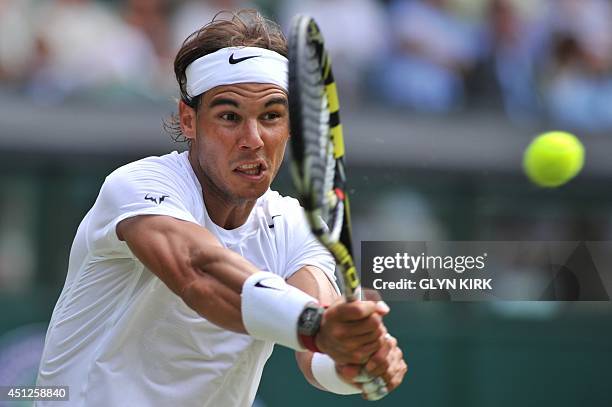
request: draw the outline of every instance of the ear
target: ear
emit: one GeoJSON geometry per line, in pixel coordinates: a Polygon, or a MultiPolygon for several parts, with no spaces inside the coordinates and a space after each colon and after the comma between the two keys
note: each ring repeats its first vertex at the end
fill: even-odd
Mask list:
{"type": "Polygon", "coordinates": [[[185,103],[182,99],[181,101],[180,99],[178,108],[179,112],[179,119],[181,130],[184,136],[190,140],[194,140],[196,135],[196,128],[197,124],[196,115],[196,111],[185,103]]]}

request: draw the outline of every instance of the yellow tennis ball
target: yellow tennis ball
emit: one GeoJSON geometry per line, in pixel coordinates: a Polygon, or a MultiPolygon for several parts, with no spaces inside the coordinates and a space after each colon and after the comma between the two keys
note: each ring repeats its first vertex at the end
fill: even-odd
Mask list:
{"type": "Polygon", "coordinates": [[[542,187],[557,187],[564,184],[577,175],[583,167],[584,161],[584,147],[578,138],[572,134],[560,131],[553,131],[539,135],[529,144],[524,153],[523,162],[524,169],[529,179],[536,184],[542,187]]]}

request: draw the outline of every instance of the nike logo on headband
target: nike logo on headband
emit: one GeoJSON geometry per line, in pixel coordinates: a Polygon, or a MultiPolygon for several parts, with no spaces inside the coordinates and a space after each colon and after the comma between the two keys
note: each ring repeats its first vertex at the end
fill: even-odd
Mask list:
{"type": "Polygon", "coordinates": [[[234,58],[234,54],[232,53],[229,58],[229,63],[232,64],[236,64],[249,59],[259,57],[260,55],[249,56],[238,58],[234,58]]]}

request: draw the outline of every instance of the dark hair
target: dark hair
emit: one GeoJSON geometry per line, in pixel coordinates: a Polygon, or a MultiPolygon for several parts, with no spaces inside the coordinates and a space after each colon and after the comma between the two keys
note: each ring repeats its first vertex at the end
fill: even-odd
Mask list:
{"type": "MultiPolygon", "coordinates": [[[[278,24],[262,16],[256,9],[240,9],[234,12],[228,11],[222,11],[216,14],[212,21],[197,31],[191,34],[183,43],[175,58],[174,65],[174,71],[179,87],[181,100],[189,106],[195,109],[199,107],[201,96],[191,98],[186,92],[186,69],[192,62],[201,57],[227,47],[240,46],[251,46],[269,49],[287,57],[287,42],[278,24]],[[224,18],[227,14],[230,17],[224,18]]],[[[174,141],[187,141],[181,131],[178,114],[174,114],[163,122],[164,129],[170,134],[174,141]]]]}

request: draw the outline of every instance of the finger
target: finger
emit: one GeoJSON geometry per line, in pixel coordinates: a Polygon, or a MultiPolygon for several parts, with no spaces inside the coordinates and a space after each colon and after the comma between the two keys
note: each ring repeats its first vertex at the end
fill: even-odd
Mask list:
{"type": "Polygon", "coordinates": [[[366,319],[356,322],[346,322],[342,324],[342,336],[353,339],[360,343],[367,343],[372,342],[379,338],[384,336],[388,331],[382,322],[382,317],[377,314],[372,314],[366,319]]]}
{"type": "Polygon", "coordinates": [[[384,335],[386,330],[382,324],[372,332],[361,335],[352,335],[352,328],[347,328],[343,325],[332,328],[331,338],[328,342],[332,346],[327,347],[327,352],[330,353],[330,348],[343,353],[359,353],[360,357],[351,363],[365,364],[373,353],[378,351],[385,343],[384,335]]]}
{"type": "Polygon", "coordinates": [[[390,357],[392,360],[388,368],[384,373],[380,375],[385,381],[390,389],[392,389],[398,386],[407,370],[407,366],[405,362],[401,357],[401,351],[396,348],[390,357]],[[399,377],[399,383],[397,380],[399,377]]]}
{"type": "Polygon", "coordinates": [[[389,390],[390,391],[398,387],[401,383],[402,382],[404,377],[407,372],[407,366],[402,360],[402,365],[398,371],[391,379],[387,381],[389,390]]]}
{"type": "Polygon", "coordinates": [[[380,337],[374,341],[358,346],[351,342],[345,342],[333,347],[328,353],[337,363],[346,364],[355,364],[363,367],[369,360],[385,343],[384,337],[380,337]]]}
{"type": "MultiPolygon", "coordinates": [[[[377,314],[373,314],[360,322],[341,322],[333,320],[333,316],[328,319],[324,315],[319,333],[315,339],[318,347],[326,353],[332,354],[333,358],[338,361],[336,356],[340,353],[349,354],[359,349],[376,341],[379,336],[383,336],[387,331],[381,321],[381,317],[377,314]]],[[[355,361],[355,363],[366,363],[367,359],[363,360],[355,361]]],[[[348,364],[351,360],[343,360],[341,361],[348,364]]],[[[379,349],[377,347],[370,352],[374,352],[379,349]]],[[[369,352],[366,356],[370,356],[369,352]]]]}
{"type": "Polygon", "coordinates": [[[398,343],[397,339],[387,332],[386,334],[385,332],[385,338],[389,343],[391,347],[397,347],[398,343]]]}
{"type": "MultiPolygon", "coordinates": [[[[333,340],[325,350],[337,363],[365,365],[373,355],[381,349],[387,342],[384,335],[380,335],[370,342],[366,342],[376,335],[352,337],[344,339],[346,332],[342,334],[334,333],[333,340]]],[[[342,329],[339,326],[336,330],[342,329]]]]}
{"type": "Polygon", "coordinates": [[[382,296],[380,294],[377,290],[369,288],[363,288],[362,291],[362,299],[364,300],[377,302],[382,300],[382,296]]]}
{"type": "Polygon", "coordinates": [[[383,301],[378,301],[376,304],[376,312],[381,315],[387,315],[390,311],[390,307],[383,301]]]}
{"type": "Polygon", "coordinates": [[[368,361],[364,367],[364,371],[371,376],[375,377],[383,375],[390,367],[393,360],[388,346],[384,346],[376,352],[368,361]]]}
{"type": "Polygon", "coordinates": [[[384,345],[384,341],[377,339],[377,340],[368,344],[363,345],[358,348],[352,353],[353,357],[351,363],[362,365],[365,365],[372,356],[384,345]]]}
{"type": "Polygon", "coordinates": [[[362,385],[362,389],[364,393],[374,393],[379,391],[384,388],[386,389],[386,383],[382,378],[378,377],[377,377],[368,382],[363,383],[362,385]]]}
{"type": "Polygon", "coordinates": [[[336,369],[341,376],[346,380],[351,381],[349,382],[354,382],[356,377],[358,376],[360,372],[362,367],[360,365],[350,364],[346,364],[342,365],[336,364],[336,369]]]}
{"type": "Polygon", "coordinates": [[[384,344],[370,359],[365,366],[365,370],[373,377],[382,375],[387,369],[390,366],[391,362],[398,359],[396,354],[394,357],[392,351],[397,347],[397,340],[388,334],[386,334],[384,338],[385,339],[384,344]]]}
{"type": "Polygon", "coordinates": [[[386,388],[382,388],[370,393],[366,393],[364,394],[364,398],[369,401],[377,401],[383,398],[389,394],[388,388],[384,387],[386,388]]]}
{"type": "Polygon", "coordinates": [[[370,382],[375,379],[375,377],[370,375],[365,369],[361,366],[359,373],[353,380],[354,382],[359,383],[365,383],[370,382]]]}
{"type": "Polygon", "coordinates": [[[357,321],[366,318],[376,311],[377,303],[370,301],[354,301],[350,303],[340,303],[327,309],[326,313],[329,313],[329,318],[333,318],[339,321],[357,321]]]}
{"type": "Polygon", "coordinates": [[[372,401],[379,400],[386,396],[389,391],[385,383],[380,377],[370,382],[362,384],[363,395],[366,400],[372,401]]]}

